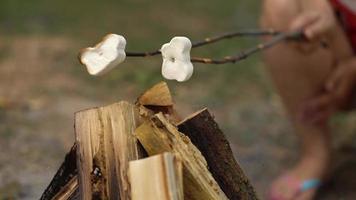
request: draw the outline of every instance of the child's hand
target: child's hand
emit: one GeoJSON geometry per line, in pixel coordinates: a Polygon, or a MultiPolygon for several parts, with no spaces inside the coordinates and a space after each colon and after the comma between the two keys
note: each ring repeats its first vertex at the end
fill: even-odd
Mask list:
{"type": "Polygon", "coordinates": [[[305,35],[309,40],[313,40],[320,37],[328,34],[332,32],[337,24],[336,21],[333,10],[330,4],[327,0],[302,0],[302,11],[300,15],[296,17],[296,19],[292,23],[290,29],[295,30],[303,29],[305,35]]]}
{"type": "Polygon", "coordinates": [[[344,110],[350,108],[350,103],[352,99],[353,92],[356,87],[356,57],[346,62],[339,64],[327,81],[325,85],[325,91],[310,100],[303,106],[302,111],[300,116],[299,116],[302,121],[310,123],[316,125],[324,125],[332,114],[339,110],[344,110]]]}

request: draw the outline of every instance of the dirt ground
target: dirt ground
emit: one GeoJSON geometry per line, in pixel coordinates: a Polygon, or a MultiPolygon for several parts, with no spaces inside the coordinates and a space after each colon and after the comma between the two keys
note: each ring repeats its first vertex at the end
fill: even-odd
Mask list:
{"type": "MultiPolygon", "coordinates": [[[[140,87],[137,79],[133,79],[129,76],[103,84],[102,78],[91,80],[76,60],[76,52],[80,47],[67,38],[19,37],[5,39],[0,45],[0,199],[37,199],[48,184],[74,140],[73,125],[73,113],[86,108],[108,104],[120,100],[126,100],[133,101],[144,89],[149,87],[151,83],[140,82],[140,87]]],[[[283,108],[277,95],[273,93],[265,96],[254,83],[237,85],[238,89],[223,94],[219,89],[219,74],[214,80],[199,78],[194,79],[189,83],[180,85],[169,81],[173,89],[173,93],[182,115],[186,115],[203,107],[208,107],[228,137],[237,159],[252,181],[262,199],[273,178],[296,161],[298,148],[291,126],[286,118],[283,108]]],[[[356,199],[356,146],[351,143],[356,143],[353,135],[356,124],[356,118],[352,115],[344,115],[337,118],[333,124],[337,141],[335,145],[340,149],[335,157],[335,162],[330,167],[334,171],[320,192],[319,199],[356,199]]]]}

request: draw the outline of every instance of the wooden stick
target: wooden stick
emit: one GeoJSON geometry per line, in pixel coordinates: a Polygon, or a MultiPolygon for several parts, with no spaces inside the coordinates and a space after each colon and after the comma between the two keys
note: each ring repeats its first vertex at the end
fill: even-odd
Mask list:
{"type": "Polygon", "coordinates": [[[119,199],[126,200],[130,199],[130,187],[127,175],[128,165],[129,161],[141,158],[143,154],[135,138],[132,134],[139,122],[138,112],[134,106],[126,102],[120,102],[115,104],[103,107],[91,109],[79,112],[75,114],[75,124],[76,142],[78,146],[77,153],[77,163],[79,174],[79,187],[81,199],[85,200],[98,199],[119,199]]]}
{"type": "Polygon", "coordinates": [[[154,155],[166,152],[171,152],[177,155],[183,161],[184,191],[185,199],[196,200],[219,200],[221,199],[228,200],[224,193],[216,182],[207,168],[207,164],[204,158],[197,148],[191,143],[190,139],[179,132],[175,126],[168,122],[168,121],[161,113],[155,115],[136,129],[135,134],[149,155],[154,155]]]}
{"type": "Polygon", "coordinates": [[[302,32],[293,32],[291,33],[281,33],[271,39],[271,40],[264,43],[259,44],[256,46],[241,52],[236,55],[232,56],[227,56],[222,59],[216,59],[204,58],[192,57],[191,60],[192,62],[208,64],[218,64],[235,63],[239,61],[243,60],[256,53],[265,50],[274,46],[290,38],[297,38],[302,36],[302,32]]]}
{"type": "Polygon", "coordinates": [[[177,157],[170,153],[161,154],[147,158],[134,161],[130,161],[129,166],[129,178],[131,185],[131,194],[132,200],[184,200],[183,189],[182,163],[177,157]]]}
{"type": "Polygon", "coordinates": [[[234,158],[232,151],[227,140],[217,124],[206,108],[198,112],[197,112],[178,124],[178,130],[190,138],[193,144],[198,148],[205,158],[209,167],[209,169],[215,179],[229,199],[246,199],[253,200],[257,199],[254,189],[241,168],[234,158]]]}
{"type": "Polygon", "coordinates": [[[251,37],[268,36],[274,36],[280,33],[279,31],[276,31],[272,29],[268,30],[254,30],[238,31],[224,34],[212,37],[205,38],[205,39],[201,41],[195,42],[192,44],[192,48],[195,48],[221,41],[221,40],[234,38],[237,37],[251,37]]]}
{"type": "MultiPolygon", "coordinates": [[[[254,47],[242,51],[235,55],[231,56],[226,56],[222,59],[218,59],[195,57],[191,57],[191,62],[197,63],[210,64],[218,64],[235,63],[245,59],[254,54],[272,47],[284,41],[289,40],[297,40],[303,38],[303,31],[287,32],[277,32],[272,30],[270,31],[266,31],[256,32],[251,32],[255,34],[252,34],[248,32],[244,33],[238,32],[227,34],[210,38],[206,38],[205,40],[193,43],[192,48],[198,47],[217,42],[224,39],[232,38],[238,36],[245,35],[243,34],[259,36],[264,35],[275,35],[271,40],[264,43],[259,44],[254,47]]],[[[160,50],[156,50],[151,52],[136,53],[130,52],[126,52],[126,57],[144,57],[153,56],[161,54],[160,50]]]]}
{"type": "MultiPolygon", "coordinates": [[[[268,30],[253,30],[239,31],[227,33],[224,33],[224,34],[211,37],[208,37],[200,41],[194,42],[193,41],[192,48],[195,48],[218,42],[225,39],[230,39],[236,37],[247,37],[245,36],[252,37],[268,35],[269,35],[273,36],[279,34],[280,32],[279,32],[272,29],[268,30]]],[[[129,57],[146,57],[153,56],[161,54],[160,50],[153,50],[155,51],[147,52],[126,52],[126,56],[129,57]]]]}

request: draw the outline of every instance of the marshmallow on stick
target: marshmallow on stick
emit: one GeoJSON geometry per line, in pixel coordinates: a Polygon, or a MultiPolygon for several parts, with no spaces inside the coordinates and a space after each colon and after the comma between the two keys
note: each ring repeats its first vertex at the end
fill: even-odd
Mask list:
{"type": "Polygon", "coordinates": [[[85,65],[90,75],[101,75],[109,71],[124,61],[126,57],[125,50],[126,44],[126,40],[123,36],[115,34],[109,34],[104,37],[102,41],[93,47],[86,48],[81,51],[80,56],[80,62],[85,65]]]}
{"type": "Polygon", "coordinates": [[[163,56],[162,73],[163,77],[170,80],[176,80],[179,82],[183,82],[189,80],[193,73],[193,65],[190,58],[190,51],[192,47],[191,41],[186,37],[175,37],[168,43],[164,44],[161,48],[162,58],[163,56]]]}

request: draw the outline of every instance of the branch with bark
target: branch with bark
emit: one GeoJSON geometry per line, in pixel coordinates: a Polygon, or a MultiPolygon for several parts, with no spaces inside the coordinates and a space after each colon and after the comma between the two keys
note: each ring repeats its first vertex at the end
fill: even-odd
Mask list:
{"type": "MultiPolygon", "coordinates": [[[[271,47],[283,41],[290,40],[297,40],[303,38],[303,34],[301,31],[291,32],[282,32],[271,29],[269,30],[254,30],[240,31],[225,33],[224,34],[206,38],[200,41],[194,42],[192,44],[192,48],[196,48],[219,42],[223,40],[230,39],[238,37],[251,37],[270,36],[274,36],[271,40],[264,43],[259,44],[249,49],[241,51],[241,52],[233,56],[227,56],[222,59],[217,59],[219,60],[208,58],[192,57],[191,62],[207,64],[219,64],[234,63],[241,60],[245,59],[253,54],[271,47]]],[[[147,52],[126,52],[126,57],[149,57],[159,55],[161,54],[161,49],[147,52]]]]}
{"type": "Polygon", "coordinates": [[[304,36],[303,31],[285,32],[281,32],[273,30],[249,30],[247,31],[239,31],[206,38],[200,41],[191,42],[189,38],[180,36],[173,37],[170,42],[162,45],[160,49],[144,52],[136,52],[126,51],[126,40],[123,36],[114,34],[109,34],[99,43],[96,46],[87,48],[81,51],[80,58],[80,62],[86,66],[88,71],[92,75],[100,75],[109,71],[124,61],[126,57],[149,57],[161,55],[163,59],[162,68],[162,76],[169,80],[176,80],[180,82],[189,80],[193,73],[194,67],[192,63],[215,64],[235,63],[245,59],[254,54],[274,46],[288,40],[303,40],[304,36]],[[236,54],[217,59],[200,57],[192,57],[190,52],[192,48],[198,48],[228,39],[239,37],[259,37],[262,36],[270,36],[270,39],[253,47],[241,51],[236,54]]]}

